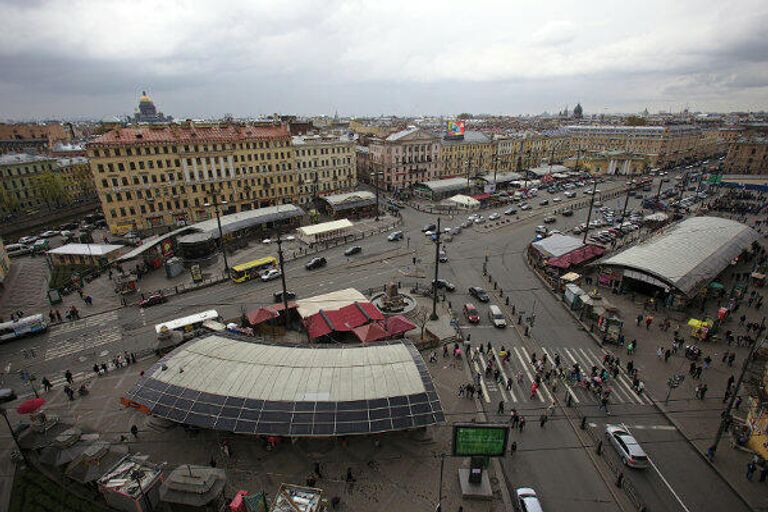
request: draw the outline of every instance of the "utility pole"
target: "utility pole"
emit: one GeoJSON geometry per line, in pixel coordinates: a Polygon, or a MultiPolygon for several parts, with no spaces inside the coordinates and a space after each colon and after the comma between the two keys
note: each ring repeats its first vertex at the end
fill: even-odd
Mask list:
{"type": "Polygon", "coordinates": [[[663,180],[664,178],[663,176],[659,176],[659,185],[656,196],[656,201],[658,202],[660,198],[660,195],[663,184],[663,180]]]}
{"type": "Polygon", "coordinates": [[[288,304],[286,280],[284,268],[284,259],[282,247],[281,231],[279,229],[277,233],[277,238],[276,242],[278,246],[278,256],[279,266],[281,274],[282,292],[282,296],[284,308],[284,320],[286,328],[288,327],[288,314],[289,316],[288,304]]]}
{"type": "Polygon", "coordinates": [[[625,220],[626,210],[627,210],[630,194],[634,189],[634,188],[632,184],[628,184],[627,192],[622,212],[621,218],[622,224],[625,220]]]}
{"type": "Polygon", "coordinates": [[[443,482],[444,466],[446,454],[441,452],[440,459],[441,457],[440,468],[439,487],[438,502],[436,512],[442,512],[442,502],[443,482]]]}
{"type": "Polygon", "coordinates": [[[494,155],[492,160],[494,173],[494,191],[498,191],[497,182],[497,174],[498,160],[498,156],[494,155]]]}
{"type": "Polygon", "coordinates": [[[223,235],[220,219],[220,215],[219,208],[220,205],[226,205],[227,201],[218,202],[218,196],[215,190],[212,199],[212,203],[205,203],[204,206],[209,207],[213,206],[215,212],[217,223],[222,252],[224,261],[225,268],[225,272],[229,277],[230,269],[228,263],[225,242],[223,235]]]}
{"type": "Polygon", "coordinates": [[[586,224],[586,227],[584,231],[583,240],[583,244],[586,244],[586,241],[589,229],[589,225],[593,208],[596,193],[597,181],[595,178],[593,182],[593,187],[591,197],[586,224]]]}
{"type": "Polygon", "coordinates": [[[435,265],[433,287],[432,285],[433,305],[430,320],[437,320],[438,316],[436,311],[437,303],[437,298],[438,284],[437,284],[439,268],[440,239],[441,229],[441,220],[438,216],[437,223],[437,228],[435,236],[435,265]]]}
{"type": "Polygon", "coordinates": [[[376,214],[375,219],[378,223],[379,219],[379,182],[378,180],[380,171],[375,171],[374,182],[375,191],[376,195],[376,214]]]}
{"type": "MultiPolygon", "coordinates": [[[[466,160],[467,168],[466,174],[467,178],[467,188],[470,189],[470,179],[471,167],[472,157],[471,156],[466,160]]],[[[472,190],[468,190],[469,193],[472,190]]]]}
{"type": "Polygon", "coordinates": [[[577,171],[579,170],[580,160],[580,150],[581,152],[580,144],[577,148],[577,158],[574,170],[577,171]]]}
{"type": "Polygon", "coordinates": [[[17,435],[7,415],[7,411],[4,407],[0,407],[0,413],[4,418],[6,422],[13,440],[17,448],[25,463],[29,466],[29,462],[24,451],[22,449],[19,443],[17,435]]]}
{"type": "Polygon", "coordinates": [[[712,445],[709,450],[713,459],[723,435],[731,422],[731,412],[748,367],[757,349],[761,347],[766,340],[766,336],[759,342],[754,343],[743,363],[741,372],[732,392],[727,406],[723,413],[717,434],[712,445]]]}

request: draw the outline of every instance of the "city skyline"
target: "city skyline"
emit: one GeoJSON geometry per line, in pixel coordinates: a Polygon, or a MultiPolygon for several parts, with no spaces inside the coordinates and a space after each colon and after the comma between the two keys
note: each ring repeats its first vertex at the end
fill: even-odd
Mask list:
{"type": "Polygon", "coordinates": [[[96,118],[132,114],[142,90],[147,89],[160,108],[177,118],[248,117],[276,112],[306,115],[447,115],[462,112],[519,115],[555,112],[580,100],[587,114],[651,111],[764,111],[768,98],[768,52],[760,30],[768,21],[768,5],[748,0],[723,5],[712,2],[660,2],[616,6],[609,2],[535,5],[489,2],[484,10],[459,3],[400,3],[330,2],[253,3],[237,2],[156,4],[151,2],[69,3],[57,1],[21,2],[1,1],[0,62],[6,71],[0,81],[0,92],[6,100],[0,118],[96,118]]]}

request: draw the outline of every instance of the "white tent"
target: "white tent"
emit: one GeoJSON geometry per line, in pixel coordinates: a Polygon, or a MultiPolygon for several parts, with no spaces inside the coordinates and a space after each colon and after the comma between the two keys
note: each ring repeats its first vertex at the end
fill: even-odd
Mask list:
{"type": "Polygon", "coordinates": [[[481,202],[469,196],[461,194],[457,194],[445,200],[445,202],[459,207],[467,210],[479,208],[481,202]]]}

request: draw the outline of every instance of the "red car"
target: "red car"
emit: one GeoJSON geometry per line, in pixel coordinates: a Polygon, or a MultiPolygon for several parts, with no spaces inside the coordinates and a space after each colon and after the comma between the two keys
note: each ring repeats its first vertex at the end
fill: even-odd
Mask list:
{"type": "Polygon", "coordinates": [[[150,307],[155,305],[160,304],[167,302],[167,297],[161,292],[156,292],[147,297],[139,302],[139,307],[144,308],[150,307]]]}
{"type": "Polygon", "coordinates": [[[479,312],[473,304],[465,304],[463,308],[464,315],[470,323],[479,323],[480,319],[479,312]]]}

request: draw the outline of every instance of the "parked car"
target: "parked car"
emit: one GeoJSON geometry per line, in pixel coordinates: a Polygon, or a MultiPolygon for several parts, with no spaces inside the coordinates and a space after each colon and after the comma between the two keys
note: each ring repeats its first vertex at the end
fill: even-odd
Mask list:
{"type": "Polygon", "coordinates": [[[268,238],[262,240],[262,244],[271,244],[272,242],[272,240],[268,238]]]}
{"type": "Polygon", "coordinates": [[[632,468],[644,468],[648,466],[648,457],[634,437],[625,429],[618,425],[612,425],[606,425],[606,435],[619,454],[623,463],[632,468]]]}
{"type": "Polygon", "coordinates": [[[544,199],[539,202],[539,203],[541,206],[545,206],[549,204],[549,200],[545,199],[544,199]]]}
{"type": "Polygon", "coordinates": [[[487,303],[490,299],[487,293],[484,289],[480,287],[473,286],[468,289],[469,293],[482,303],[487,303]]]}
{"type": "Polygon", "coordinates": [[[22,244],[10,244],[5,247],[7,255],[10,257],[14,257],[26,255],[33,253],[33,249],[31,246],[22,244]]]}
{"type": "Polygon", "coordinates": [[[260,276],[260,279],[265,282],[277,279],[282,275],[279,269],[269,269],[262,272],[260,276]]]}
{"type": "Polygon", "coordinates": [[[468,303],[463,306],[463,312],[468,322],[475,324],[480,322],[480,318],[479,313],[476,307],[472,303],[468,303]]]}
{"type": "Polygon", "coordinates": [[[546,235],[548,232],[548,228],[544,225],[538,225],[535,229],[535,231],[537,234],[546,235]]]}
{"type": "Polygon", "coordinates": [[[509,208],[504,211],[504,215],[514,215],[517,213],[517,209],[515,208],[509,208]]]}
{"type": "Polygon", "coordinates": [[[351,256],[358,253],[362,252],[362,247],[360,246],[353,246],[348,248],[344,251],[344,255],[347,256],[351,256]]]}
{"type": "Polygon", "coordinates": [[[157,292],[150,295],[142,300],[138,304],[140,308],[145,308],[160,304],[166,303],[168,299],[162,292],[157,292]]]}
{"type": "Polygon", "coordinates": [[[30,245],[37,241],[40,238],[36,236],[24,236],[18,240],[18,244],[25,245],[30,245]]]}
{"type": "Polygon", "coordinates": [[[525,203],[520,203],[519,206],[521,210],[530,210],[531,208],[531,206],[529,204],[525,203]]]}
{"type": "Polygon", "coordinates": [[[437,289],[444,289],[450,292],[454,292],[456,288],[454,284],[446,280],[441,278],[442,279],[437,279],[437,281],[432,281],[437,284],[437,289]]]}
{"type": "Polygon", "coordinates": [[[543,509],[537,496],[534,490],[530,488],[518,488],[515,492],[517,504],[517,509],[523,512],[543,512],[543,509]]]}
{"type": "Polygon", "coordinates": [[[390,233],[387,237],[388,241],[397,241],[402,240],[404,235],[402,231],[395,231],[390,233]]]}
{"type": "Polygon", "coordinates": [[[500,218],[500,214],[495,212],[491,214],[490,214],[488,218],[490,220],[496,220],[500,218]]]}
{"type": "Polygon", "coordinates": [[[565,209],[567,210],[563,210],[561,213],[563,216],[568,217],[573,216],[573,210],[569,209],[565,209]]]}
{"type": "MultiPolygon", "coordinates": [[[[277,303],[282,303],[283,301],[283,294],[282,290],[280,291],[274,292],[273,297],[274,302],[277,303]]],[[[294,300],[296,298],[296,294],[294,292],[290,291],[286,291],[286,299],[290,301],[290,300],[294,300]]]]}
{"type": "Polygon", "coordinates": [[[446,263],[448,262],[448,258],[447,254],[443,251],[441,250],[438,255],[439,262],[442,263],[446,263]]]}
{"type": "Polygon", "coordinates": [[[42,232],[40,235],[41,238],[51,238],[59,235],[61,231],[50,230],[49,230],[42,232]]]}
{"type": "Polygon", "coordinates": [[[552,199],[553,203],[558,203],[562,201],[562,198],[558,197],[556,197],[552,199]]]}
{"type": "Polygon", "coordinates": [[[434,232],[437,228],[435,224],[426,224],[422,229],[421,231],[423,232],[432,231],[434,232]]]}
{"type": "Polygon", "coordinates": [[[556,217],[552,216],[546,216],[543,220],[543,222],[547,224],[554,223],[557,221],[556,217]]]}
{"type": "Polygon", "coordinates": [[[327,262],[326,257],[315,257],[305,264],[305,270],[314,270],[326,266],[327,262]]]}

